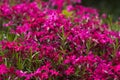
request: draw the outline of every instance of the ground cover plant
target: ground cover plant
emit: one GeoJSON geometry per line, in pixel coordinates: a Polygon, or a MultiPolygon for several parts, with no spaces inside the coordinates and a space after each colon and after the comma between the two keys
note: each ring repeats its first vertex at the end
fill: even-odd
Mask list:
{"type": "Polygon", "coordinates": [[[106,14],[100,15],[99,14],[98,10],[80,5],[81,0],[35,0],[31,1],[27,0],[4,0],[0,2],[0,80],[119,80],[120,78],[120,21],[113,22],[111,16],[107,16],[106,14]]]}

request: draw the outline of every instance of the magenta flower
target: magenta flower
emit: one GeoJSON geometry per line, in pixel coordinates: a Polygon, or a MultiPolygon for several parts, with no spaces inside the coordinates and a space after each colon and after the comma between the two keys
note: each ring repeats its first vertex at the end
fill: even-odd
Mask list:
{"type": "Polygon", "coordinates": [[[11,17],[12,12],[10,6],[7,4],[2,4],[4,5],[0,6],[0,16],[8,18],[12,18],[11,17]]]}
{"type": "Polygon", "coordinates": [[[118,73],[119,75],[120,73],[120,64],[117,64],[119,65],[114,66],[114,71],[118,73]]]}
{"type": "Polygon", "coordinates": [[[51,76],[58,76],[59,74],[60,73],[55,70],[50,70],[51,74],[51,76]]]}
{"type": "Polygon", "coordinates": [[[65,72],[66,75],[70,75],[74,73],[75,69],[71,66],[69,67],[68,68],[65,72]]]}
{"type": "Polygon", "coordinates": [[[108,17],[107,16],[106,13],[103,13],[102,15],[102,19],[103,17],[104,19],[108,17]]]}
{"type": "Polygon", "coordinates": [[[82,0],[19,0],[12,3],[15,3],[11,5],[10,2],[4,3],[0,2],[0,23],[1,27],[0,36],[0,79],[4,79],[15,80],[19,79],[32,80],[36,79],[37,80],[60,80],[58,79],[65,80],[119,80],[120,70],[120,31],[116,31],[112,30],[110,26],[114,26],[114,24],[119,26],[119,23],[109,23],[105,21],[107,15],[103,14],[101,17],[96,9],[88,7],[85,7],[80,4],[82,0]],[[22,70],[18,70],[19,66],[22,66],[22,70]],[[74,5],[78,3],[80,5],[74,5]],[[69,14],[69,12],[72,13],[73,14],[69,14]],[[68,15],[69,17],[65,17],[68,15]]]}
{"type": "Polygon", "coordinates": [[[26,76],[26,72],[24,72],[21,70],[17,70],[16,73],[17,76],[21,77],[21,78],[26,76]]]}
{"type": "Polygon", "coordinates": [[[7,69],[6,65],[2,64],[0,66],[0,75],[6,74],[8,71],[8,67],[7,69]]]}

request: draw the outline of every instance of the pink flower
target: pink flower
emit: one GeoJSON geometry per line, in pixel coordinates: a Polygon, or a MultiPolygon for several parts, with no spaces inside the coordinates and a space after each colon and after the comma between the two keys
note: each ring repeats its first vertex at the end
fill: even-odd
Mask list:
{"type": "Polygon", "coordinates": [[[44,80],[44,79],[48,79],[49,77],[48,73],[47,72],[43,72],[45,73],[42,73],[41,78],[44,80]]]}
{"type": "Polygon", "coordinates": [[[26,76],[26,72],[24,72],[21,70],[17,70],[16,73],[17,76],[21,77],[25,77],[26,76]]]}
{"type": "Polygon", "coordinates": [[[29,29],[29,25],[27,24],[22,25],[24,26],[17,26],[16,32],[20,34],[24,33],[25,34],[29,29]]]}
{"type": "Polygon", "coordinates": [[[119,64],[115,66],[114,67],[114,71],[118,73],[120,73],[120,64],[119,64]]]}
{"type": "Polygon", "coordinates": [[[3,64],[1,64],[0,67],[0,75],[6,74],[8,71],[7,67],[3,64]]]}
{"type": "Polygon", "coordinates": [[[61,9],[63,7],[64,1],[65,0],[51,0],[52,4],[53,2],[52,6],[57,6],[58,9],[61,9]]]}
{"type": "Polygon", "coordinates": [[[72,5],[68,5],[67,8],[68,12],[69,11],[73,10],[73,6],[72,5]]]}
{"type": "Polygon", "coordinates": [[[102,15],[102,18],[107,18],[107,16],[104,12],[102,15]]]}
{"type": "Polygon", "coordinates": [[[50,70],[51,74],[51,76],[58,76],[59,73],[55,70],[50,70]]]}
{"type": "Polygon", "coordinates": [[[66,75],[70,75],[74,73],[75,69],[73,67],[69,67],[65,72],[66,75]]]}
{"type": "Polygon", "coordinates": [[[11,9],[9,5],[7,4],[2,4],[4,5],[0,6],[0,15],[1,15],[8,18],[8,16],[10,16],[12,12],[11,13],[11,9]]]}

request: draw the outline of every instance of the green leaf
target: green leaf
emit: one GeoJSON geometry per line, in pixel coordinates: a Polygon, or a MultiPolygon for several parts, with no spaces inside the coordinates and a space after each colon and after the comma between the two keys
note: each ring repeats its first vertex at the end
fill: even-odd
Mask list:
{"type": "Polygon", "coordinates": [[[16,40],[18,36],[17,35],[8,33],[7,36],[6,36],[9,41],[15,41],[16,40]]]}
{"type": "Polygon", "coordinates": [[[66,11],[68,10],[63,10],[62,13],[63,14],[67,17],[71,17],[73,13],[72,11],[70,12],[66,11]]]}

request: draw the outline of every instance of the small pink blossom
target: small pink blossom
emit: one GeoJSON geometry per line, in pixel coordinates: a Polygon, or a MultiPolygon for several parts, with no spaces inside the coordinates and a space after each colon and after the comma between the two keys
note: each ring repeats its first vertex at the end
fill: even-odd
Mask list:
{"type": "Polygon", "coordinates": [[[115,72],[119,73],[120,75],[120,64],[119,64],[115,66],[114,67],[115,72]]]}
{"type": "Polygon", "coordinates": [[[6,65],[2,64],[0,66],[0,75],[6,74],[8,71],[8,67],[7,69],[6,65]]]}
{"type": "Polygon", "coordinates": [[[74,73],[75,69],[73,67],[69,67],[65,72],[66,75],[70,75],[74,73]]]}

